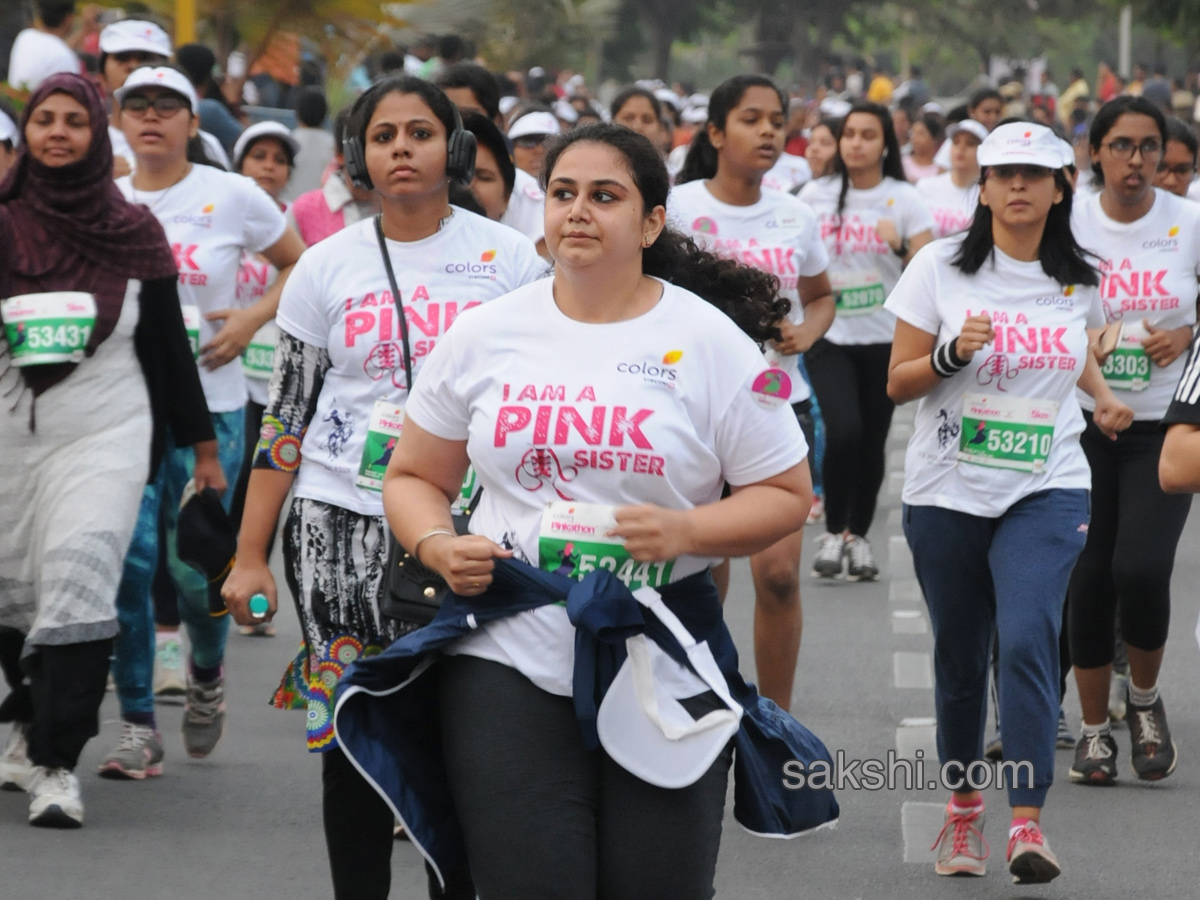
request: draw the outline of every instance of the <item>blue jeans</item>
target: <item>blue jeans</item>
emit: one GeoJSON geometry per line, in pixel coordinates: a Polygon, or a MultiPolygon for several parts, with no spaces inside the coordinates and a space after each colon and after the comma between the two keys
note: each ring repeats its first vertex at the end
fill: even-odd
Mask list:
{"type": "MultiPolygon", "coordinates": [[[[116,602],[120,630],[114,645],[113,676],[122,713],[149,713],[153,711],[153,666],[155,651],[154,613],[151,592],[158,557],[159,519],[162,515],[166,532],[168,569],[178,593],[180,617],[187,628],[193,664],[208,668],[219,666],[223,661],[228,630],[228,616],[213,617],[208,614],[207,582],[204,576],[178,559],[176,548],[176,527],[182,490],[192,475],[194,458],[192,448],[175,448],[168,433],[167,445],[156,479],[145,488],[131,545],[126,557],[116,602]]],[[[218,458],[229,486],[222,499],[228,511],[243,455],[244,413],[240,410],[212,415],[218,446],[218,458]]]]}
{"type": "Polygon", "coordinates": [[[982,758],[987,709],[988,664],[994,636],[998,634],[1000,721],[1015,724],[1004,732],[1004,759],[1033,763],[1032,786],[1026,770],[1009,777],[1008,793],[1010,805],[1042,807],[1053,777],[1055,740],[1060,703],[1059,641],[1067,584],[1087,536],[1090,497],[1086,490],[1056,489],[1028,495],[995,520],[932,506],[904,506],[903,524],[933,628],[938,751],[941,764],[953,761],[964,767],[982,758]]]}

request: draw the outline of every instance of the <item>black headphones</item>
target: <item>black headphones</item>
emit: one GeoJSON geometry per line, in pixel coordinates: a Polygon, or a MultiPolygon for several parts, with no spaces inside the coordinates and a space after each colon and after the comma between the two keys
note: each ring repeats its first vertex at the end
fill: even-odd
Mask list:
{"type": "MultiPolygon", "coordinates": [[[[367,169],[363,136],[368,123],[363,120],[362,111],[373,93],[394,91],[397,86],[394,81],[386,80],[376,84],[357,100],[348,119],[342,146],[345,171],[355,186],[364,189],[373,189],[373,184],[367,169]]],[[[451,103],[454,120],[454,130],[448,135],[446,175],[463,186],[469,186],[474,177],[477,147],[475,135],[464,129],[458,107],[451,103]]]]}

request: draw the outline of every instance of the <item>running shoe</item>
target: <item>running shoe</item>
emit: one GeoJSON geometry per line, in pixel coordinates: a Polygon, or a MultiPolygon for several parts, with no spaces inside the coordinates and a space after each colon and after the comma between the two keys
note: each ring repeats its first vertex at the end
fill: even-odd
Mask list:
{"type": "Polygon", "coordinates": [[[199,759],[207,757],[216,746],[222,736],[226,712],[224,693],[224,677],[213,682],[205,683],[189,679],[182,726],[183,743],[190,757],[199,759]]]}
{"type": "Polygon", "coordinates": [[[253,625],[243,625],[238,629],[238,633],[245,637],[275,637],[275,626],[268,622],[259,622],[253,625]]]}
{"type": "Polygon", "coordinates": [[[841,574],[845,552],[845,541],[841,535],[826,532],[819,539],[819,548],[813,563],[812,574],[817,577],[828,578],[834,578],[841,574]]]}
{"type": "Polygon", "coordinates": [[[1110,691],[1108,705],[1108,713],[1110,721],[1114,723],[1124,723],[1126,718],[1127,697],[1130,675],[1128,667],[1120,668],[1114,665],[1110,682],[1110,691]]]}
{"type": "Polygon", "coordinates": [[[99,764],[99,775],[107,778],[141,780],[162,775],[164,753],[161,735],[149,727],[121,721],[121,734],[116,747],[99,764]]]}
{"type": "Polygon", "coordinates": [[[1070,729],[1066,719],[1064,712],[1060,706],[1060,712],[1058,720],[1058,725],[1056,737],[1056,749],[1074,749],[1076,742],[1075,738],[1070,729]]]}
{"type": "Polygon", "coordinates": [[[945,813],[944,826],[930,849],[938,851],[934,870],[938,875],[949,876],[961,875],[982,876],[986,874],[985,860],[991,852],[983,833],[985,814],[982,804],[971,813],[955,813],[952,809],[952,804],[948,804],[945,813]]]}
{"type": "Polygon", "coordinates": [[[811,525],[821,520],[824,514],[824,504],[823,500],[819,495],[815,495],[807,519],[807,524],[811,525]]]}
{"type": "Polygon", "coordinates": [[[1061,874],[1061,867],[1055,855],[1050,849],[1037,823],[1029,820],[1009,840],[1007,854],[1010,872],[1013,876],[1014,884],[1035,884],[1048,883],[1061,874]]]}
{"type": "Polygon", "coordinates": [[[78,828],[82,826],[84,812],[79,783],[72,772],[63,768],[36,767],[28,789],[31,799],[29,810],[29,823],[37,827],[60,828],[78,828]]]}
{"type": "Polygon", "coordinates": [[[997,730],[994,736],[986,745],[984,753],[985,758],[992,762],[1000,762],[1003,758],[1003,745],[1001,733],[997,730]]]}
{"type": "Polygon", "coordinates": [[[185,675],[181,641],[177,635],[157,642],[154,662],[153,683],[153,692],[156,699],[164,703],[177,704],[184,702],[188,687],[185,675]]]}
{"type": "Polygon", "coordinates": [[[0,790],[17,792],[27,790],[37,768],[28,759],[28,748],[26,734],[27,724],[14,721],[10,737],[0,758],[0,790]]]}
{"type": "Polygon", "coordinates": [[[848,560],[848,579],[854,581],[868,581],[873,582],[878,580],[879,568],[875,561],[868,540],[863,536],[851,535],[845,539],[845,549],[848,560]]]}
{"type": "Polygon", "coordinates": [[[1117,777],[1117,768],[1116,763],[1118,752],[1116,743],[1111,734],[1091,734],[1083,733],[1076,745],[1074,761],[1069,772],[1069,780],[1074,783],[1098,786],[1109,786],[1115,784],[1117,777]]]}
{"type": "Polygon", "coordinates": [[[1160,780],[1172,774],[1177,764],[1177,748],[1171,736],[1162,699],[1160,696],[1151,706],[1143,707],[1129,702],[1127,706],[1127,718],[1131,740],[1131,763],[1139,779],[1150,781],[1160,780]]]}

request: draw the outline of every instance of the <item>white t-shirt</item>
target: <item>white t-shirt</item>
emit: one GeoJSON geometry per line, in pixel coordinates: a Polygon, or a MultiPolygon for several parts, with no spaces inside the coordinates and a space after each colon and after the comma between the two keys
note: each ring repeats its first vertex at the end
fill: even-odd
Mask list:
{"type": "MultiPolygon", "coordinates": [[[[1107,323],[1119,321],[1129,330],[1128,339],[1120,344],[1142,358],[1136,360],[1138,374],[1148,375],[1148,384],[1141,390],[1118,389],[1117,396],[1134,410],[1136,419],[1158,421],[1165,415],[1186,363],[1186,353],[1165,368],[1159,368],[1140,352],[1139,336],[1144,337],[1143,319],[1157,328],[1173,329],[1196,324],[1198,279],[1200,275],[1200,206],[1163,190],[1155,189],[1154,205],[1146,215],[1131,224],[1116,223],[1103,212],[1100,193],[1077,198],[1073,208],[1072,229],[1080,246],[1100,256],[1101,281],[1100,294],[1107,323]]],[[[1113,387],[1126,384],[1128,380],[1111,376],[1116,365],[1123,370],[1132,363],[1114,361],[1105,368],[1113,387]]],[[[1080,402],[1084,409],[1094,410],[1094,400],[1080,392],[1080,402]]]]}
{"type": "Polygon", "coordinates": [[[1200,179],[1195,179],[1190,184],[1187,191],[1187,199],[1193,201],[1200,201],[1200,179]]]}
{"type": "MultiPolygon", "coordinates": [[[[174,252],[179,271],[179,295],[181,304],[198,307],[201,316],[236,306],[238,278],[244,251],[258,253],[272,246],[281,238],[287,225],[277,203],[250,178],[195,163],[183,181],[161,191],[140,191],[133,189],[131,176],[118,179],[116,184],[129,201],[147,206],[161,223],[174,252]]],[[[213,371],[198,367],[210,413],[227,412],[241,409],[248,399],[239,358],[213,371]]],[[[203,320],[200,326],[200,346],[208,343],[223,323],[203,320]]]]}
{"type": "MultiPolygon", "coordinates": [[[[390,285],[380,252],[372,217],[348,227],[305,251],[284,288],[276,321],[280,330],[328,352],[332,367],[326,372],[314,415],[301,444],[303,460],[295,484],[296,496],[314,499],[370,516],[382,516],[381,494],[356,484],[375,401],[404,405],[406,393],[403,345],[390,285]]],[[[408,324],[414,379],[418,379],[427,357],[462,312],[498,297],[545,274],[546,263],[538,257],[530,242],[512,229],[457,208],[447,224],[428,239],[404,243],[387,241],[408,324]]]]}
{"type": "Polygon", "coordinates": [[[901,276],[903,261],[875,231],[880,219],[890,218],[904,239],[933,228],[933,219],[915,188],[908,183],[885,177],[878,186],[865,190],[848,189],[840,222],[837,213],[838,199],[841,188],[841,176],[831,176],[812,181],[801,190],[799,197],[813,208],[818,216],[821,235],[829,254],[829,272],[838,308],[834,322],[825,337],[834,344],[888,344],[894,337],[894,317],[882,305],[901,276]]]}
{"type": "Polygon", "coordinates": [[[507,209],[500,219],[501,223],[517,230],[536,244],[544,237],[544,216],[545,196],[537,180],[532,176],[520,169],[516,169],[514,188],[507,209]]]}
{"type": "Polygon", "coordinates": [[[763,176],[762,187],[786,193],[811,181],[813,176],[811,166],[803,156],[797,156],[786,152],[781,154],[775,165],[763,176]]]}
{"type": "Polygon", "coordinates": [[[971,224],[978,204],[979,184],[973,181],[965,188],[960,188],[953,182],[951,173],[947,172],[928,178],[923,178],[916,183],[916,188],[934,220],[933,237],[944,238],[967,230],[971,224]]]}
{"type": "MultiPolygon", "coordinates": [[[[464,440],[484,492],[470,529],[512,548],[518,558],[539,565],[539,535],[547,503],[562,500],[620,506],[649,503],[674,510],[718,502],[724,482],[745,486],[784,472],[804,459],[808,449],[782,390],[763,394],[767,370],[757,346],[725,316],[693,293],[665,284],[659,304],[635,319],[609,324],[587,324],[567,318],[554,302],[552,279],[546,279],[465,316],[432,355],[408,405],[408,415],[425,430],[446,440],[464,440]]],[[[563,606],[553,605],[491,623],[455,645],[454,651],[513,665],[543,689],[562,696],[571,694],[574,634],[563,606]]],[[[664,583],[704,570],[714,561],[696,556],[676,559],[664,583]]]]}
{"type": "Polygon", "coordinates": [[[69,73],[80,74],[82,70],[79,58],[66,42],[54,35],[30,27],[18,34],[12,46],[9,62],[8,83],[18,88],[33,91],[47,78],[58,73],[69,73]]]}
{"type": "Polygon", "coordinates": [[[1088,329],[1104,321],[1096,287],[1060,285],[1043,272],[1040,262],[1019,262],[995,249],[995,263],[987,262],[975,276],[969,276],[950,264],[962,238],[948,238],[933,242],[917,254],[888,298],[887,308],[906,323],[935,336],[937,346],[958,336],[968,315],[990,313],[996,332],[995,342],[977,353],[968,366],[950,378],[942,379],[918,404],[913,435],[907,447],[903,501],[911,505],[935,506],[985,517],[999,517],[1025,496],[1045,489],[1091,488],[1091,473],[1078,439],[1084,428],[1075,389],[1089,351],[1088,329]],[[1039,469],[1026,471],[982,465],[959,458],[959,452],[977,444],[987,447],[994,431],[999,450],[1021,450],[1029,441],[1011,438],[990,414],[973,416],[981,424],[964,427],[964,394],[986,397],[988,410],[1030,399],[1057,404],[1057,414],[1042,418],[1044,428],[1054,421],[1047,456],[1039,469]]]}
{"type": "MultiPolygon", "coordinates": [[[[668,198],[668,214],[675,227],[694,238],[698,244],[720,255],[775,275],[780,279],[781,294],[793,304],[788,319],[798,325],[804,318],[797,286],[798,277],[820,275],[829,265],[828,255],[818,233],[815,213],[806,204],[789,194],[764,189],[758,202],[750,206],[733,206],[717,200],[708,189],[704,179],[673,187],[668,198]]],[[[794,384],[792,403],[800,402],[812,396],[809,387],[800,375],[797,355],[783,356],[768,346],[767,361],[787,372],[794,384]]]]}
{"type": "MultiPolygon", "coordinates": [[[[249,308],[259,301],[278,277],[278,269],[263,257],[246,251],[243,256],[238,276],[236,295],[238,308],[249,308]]],[[[258,378],[246,373],[245,382],[249,399],[261,406],[267,406],[269,378],[258,378]]],[[[252,340],[250,348],[253,353],[258,351],[257,342],[252,340]]],[[[269,333],[273,320],[264,329],[269,333]]]]}

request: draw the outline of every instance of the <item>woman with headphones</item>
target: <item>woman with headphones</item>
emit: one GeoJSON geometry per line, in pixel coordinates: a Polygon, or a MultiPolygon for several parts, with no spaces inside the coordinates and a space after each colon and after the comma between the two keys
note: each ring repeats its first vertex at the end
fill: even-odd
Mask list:
{"type": "Polygon", "coordinates": [[[382,477],[403,420],[408,391],[406,362],[416,378],[426,357],[461,313],[541,277],[545,268],[529,240],[513,229],[449,205],[450,183],[471,183],[476,146],[446,95],[431,83],[405,75],[383,79],[355,103],[343,147],[347,173],[358,187],[373,188],[381,203],[381,215],[350,226],[306,251],[284,290],[276,320],[279,332],[269,396],[245,506],[235,566],[222,592],[236,622],[254,624],[247,610],[252,594],[266,594],[270,620],[277,608],[276,587],[265,552],[288,493],[295,489],[283,536],[287,576],[306,641],[275,696],[275,706],[307,708],[309,749],[323,754],[324,822],[336,898],[384,898],[389,893],[393,813],[336,746],[330,704],[340,675],[358,657],[379,652],[414,625],[382,617],[380,610],[388,537],[381,500],[382,477]]]}

